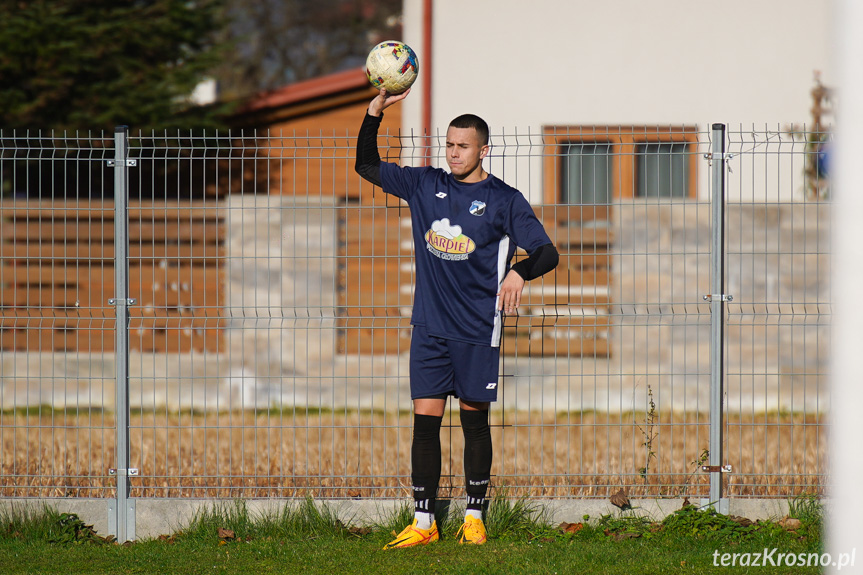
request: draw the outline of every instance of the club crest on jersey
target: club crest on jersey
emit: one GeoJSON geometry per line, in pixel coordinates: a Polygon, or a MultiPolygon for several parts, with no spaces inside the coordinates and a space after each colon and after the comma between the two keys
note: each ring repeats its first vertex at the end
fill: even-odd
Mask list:
{"type": "Polygon", "coordinates": [[[487,205],[483,202],[475,199],[472,203],[469,209],[469,213],[476,216],[482,216],[484,213],[487,205]]]}
{"type": "Polygon", "coordinates": [[[475,248],[475,242],[463,234],[461,226],[451,224],[447,217],[433,222],[431,228],[426,232],[424,237],[426,241],[428,251],[440,259],[457,261],[468,259],[469,255],[475,248]]]}

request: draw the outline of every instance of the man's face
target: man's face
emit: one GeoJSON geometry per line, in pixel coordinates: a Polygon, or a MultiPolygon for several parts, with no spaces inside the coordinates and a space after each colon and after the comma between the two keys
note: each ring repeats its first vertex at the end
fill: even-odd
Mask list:
{"type": "Polygon", "coordinates": [[[488,145],[481,145],[475,128],[461,128],[449,127],[446,136],[446,161],[454,177],[459,180],[470,181],[478,181],[481,174],[481,162],[488,151],[488,145]]]}

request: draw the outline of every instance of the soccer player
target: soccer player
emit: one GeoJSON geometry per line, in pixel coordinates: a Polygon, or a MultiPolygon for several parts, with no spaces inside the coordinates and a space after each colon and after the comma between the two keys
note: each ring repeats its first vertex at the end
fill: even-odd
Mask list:
{"type": "Polygon", "coordinates": [[[409,94],[392,95],[383,90],[370,103],[358,136],[356,170],[365,180],[406,201],[410,209],[416,262],[416,282],[413,308],[409,371],[414,417],[411,457],[415,518],[385,549],[426,544],[440,539],[434,516],[441,466],[440,430],[448,396],[458,397],[464,440],[464,463],[467,497],[465,518],[457,536],[461,543],[484,544],[487,538],[481,514],[491,474],[492,444],[488,416],[490,402],[496,401],[499,373],[499,350],[503,313],[512,314],[518,308],[524,283],[550,271],[558,264],[559,254],[523,194],[484,170],[482,162],[489,150],[489,127],[481,118],[468,114],[457,117],[449,125],[446,136],[446,161],[451,171],[430,167],[404,167],[381,161],[376,142],[383,111],[409,94]],[[517,245],[527,251],[529,257],[509,267],[517,245]]]}

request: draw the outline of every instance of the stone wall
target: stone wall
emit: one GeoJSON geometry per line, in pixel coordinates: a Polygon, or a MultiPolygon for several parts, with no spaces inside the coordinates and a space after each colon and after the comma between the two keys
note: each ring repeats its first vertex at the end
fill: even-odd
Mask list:
{"type": "MultiPolygon", "coordinates": [[[[830,258],[829,253],[830,210],[828,204],[797,203],[793,204],[729,204],[726,208],[726,293],[734,299],[726,305],[726,392],[728,410],[756,410],[823,411],[827,406],[826,377],[829,349],[830,258]]],[[[621,206],[616,215],[613,300],[618,314],[612,338],[623,385],[643,400],[648,384],[663,408],[707,410],[710,381],[710,304],[702,298],[711,292],[711,215],[708,203],[632,204],[621,206]]]]}

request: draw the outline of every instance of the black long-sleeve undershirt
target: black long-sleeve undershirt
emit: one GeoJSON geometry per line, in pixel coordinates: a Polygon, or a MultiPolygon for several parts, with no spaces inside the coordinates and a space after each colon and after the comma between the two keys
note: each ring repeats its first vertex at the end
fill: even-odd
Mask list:
{"type": "Polygon", "coordinates": [[[374,185],[381,187],[380,172],[380,166],[381,160],[377,145],[378,130],[384,114],[378,117],[372,116],[366,113],[358,135],[356,157],[355,169],[358,174],[366,180],[374,185]]]}
{"type": "Polygon", "coordinates": [[[537,278],[547,273],[552,270],[558,265],[559,259],[559,254],[552,242],[541,246],[529,254],[529,257],[514,264],[511,269],[520,275],[526,282],[537,278]]]}
{"type": "MultiPolygon", "coordinates": [[[[366,113],[358,135],[356,155],[355,170],[362,178],[376,186],[382,187],[380,175],[380,166],[381,160],[377,145],[378,130],[384,115],[376,117],[366,113]]],[[[514,264],[511,269],[515,271],[526,281],[538,278],[556,267],[559,261],[559,255],[554,245],[550,243],[541,246],[528,255],[529,257],[514,264]]]]}

